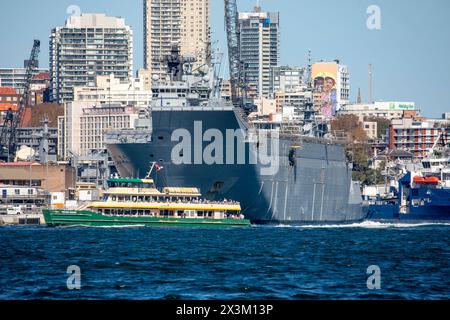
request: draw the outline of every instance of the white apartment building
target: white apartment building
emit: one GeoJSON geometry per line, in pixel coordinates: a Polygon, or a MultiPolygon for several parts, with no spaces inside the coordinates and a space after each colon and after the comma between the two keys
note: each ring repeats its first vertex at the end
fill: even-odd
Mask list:
{"type": "Polygon", "coordinates": [[[255,7],[254,12],[243,12],[239,13],[240,49],[240,57],[243,63],[244,75],[244,81],[248,87],[248,94],[250,98],[258,98],[267,97],[270,93],[270,83],[271,69],[279,65],[280,29],[280,21],[279,12],[262,12],[260,7],[255,7]]]}
{"type": "Polygon", "coordinates": [[[154,75],[162,76],[167,73],[166,66],[161,60],[170,53],[172,43],[178,43],[180,47],[180,51],[182,55],[194,55],[197,59],[197,63],[193,65],[195,70],[200,65],[207,63],[209,53],[210,33],[210,0],[144,0],[144,68],[149,71],[154,75]]]}
{"type": "Polygon", "coordinates": [[[108,76],[97,76],[95,79],[94,85],[90,87],[76,87],[73,89],[74,93],[73,105],[95,105],[118,104],[125,106],[147,107],[150,105],[152,98],[152,93],[151,88],[148,87],[145,76],[134,78],[128,81],[123,81],[112,74],[108,76]]]}
{"type": "Polygon", "coordinates": [[[130,27],[125,24],[125,19],[107,16],[103,14],[81,14],[81,16],[73,16],[68,19],[64,27],[57,27],[53,29],[50,38],[50,72],[52,97],[55,102],[62,103],[73,100],[73,88],[83,86],[94,86],[96,76],[113,74],[123,81],[131,79],[133,70],[133,33],[130,27]]]}
{"type": "Polygon", "coordinates": [[[58,155],[62,158],[67,158],[72,154],[84,156],[88,154],[91,149],[100,149],[104,148],[104,134],[110,129],[133,128],[140,113],[147,112],[152,98],[152,94],[151,90],[146,90],[147,86],[144,77],[133,79],[127,82],[122,81],[113,75],[107,76],[97,76],[94,87],[74,87],[74,101],[64,103],[65,115],[58,118],[58,155]]]}
{"type": "MultiPolygon", "coordinates": [[[[0,87],[11,87],[17,89],[21,89],[22,92],[25,86],[26,80],[26,68],[0,68],[0,87]]],[[[48,72],[48,69],[41,68],[33,70],[33,75],[36,75],[42,73],[48,72]]]]}
{"type": "Polygon", "coordinates": [[[105,133],[109,130],[127,128],[134,128],[135,123],[139,116],[137,108],[132,106],[123,106],[118,104],[110,105],[103,105],[88,107],[73,106],[70,102],[65,111],[65,117],[59,119],[64,125],[66,143],[63,150],[61,150],[64,154],[59,155],[64,158],[72,155],[83,156],[87,156],[92,149],[99,150],[105,148],[104,141],[105,133]]]}

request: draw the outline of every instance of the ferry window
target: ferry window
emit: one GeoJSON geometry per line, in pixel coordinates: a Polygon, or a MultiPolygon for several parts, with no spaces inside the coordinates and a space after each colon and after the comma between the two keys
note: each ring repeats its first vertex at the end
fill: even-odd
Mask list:
{"type": "Polygon", "coordinates": [[[198,217],[203,217],[203,213],[204,215],[203,211],[198,211],[197,213],[198,217]]]}
{"type": "Polygon", "coordinates": [[[105,209],[105,214],[110,214],[111,213],[110,209],[105,209]]]}
{"type": "Polygon", "coordinates": [[[33,189],[28,189],[28,195],[33,195],[33,189]]]}
{"type": "Polygon", "coordinates": [[[20,190],[19,189],[15,189],[15,191],[14,189],[15,195],[20,195],[20,190]]]}
{"type": "Polygon", "coordinates": [[[116,201],[117,199],[117,197],[116,196],[112,196],[112,201],[116,201]]]}

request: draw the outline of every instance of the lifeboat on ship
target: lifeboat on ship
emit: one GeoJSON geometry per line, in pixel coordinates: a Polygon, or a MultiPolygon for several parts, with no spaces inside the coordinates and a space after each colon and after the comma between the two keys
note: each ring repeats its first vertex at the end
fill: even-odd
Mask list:
{"type": "Polygon", "coordinates": [[[433,177],[423,177],[417,176],[413,178],[414,183],[418,184],[433,185],[437,185],[440,181],[441,180],[437,177],[431,176],[433,177]]]}

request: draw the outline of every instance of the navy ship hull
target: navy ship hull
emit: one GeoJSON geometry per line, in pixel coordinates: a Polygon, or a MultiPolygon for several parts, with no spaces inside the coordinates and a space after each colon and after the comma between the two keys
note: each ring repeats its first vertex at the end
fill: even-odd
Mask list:
{"type": "MultiPolygon", "coordinates": [[[[106,144],[121,177],[144,176],[147,172],[151,163],[155,162],[164,168],[160,171],[153,170],[152,176],[158,186],[190,186],[200,188],[202,194],[211,199],[232,199],[240,202],[246,217],[254,222],[267,223],[340,222],[362,221],[367,215],[363,208],[359,185],[351,180],[352,171],[347,163],[343,146],[306,139],[280,138],[271,137],[267,142],[269,154],[273,154],[272,140],[276,138],[276,145],[278,162],[277,169],[271,174],[261,174],[265,166],[259,163],[252,164],[249,158],[249,142],[244,163],[240,164],[236,150],[232,164],[210,164],[202,163],[196,164],[193,155],[191,163],[177,164],[172,160],[172,152],[179,141],[172,141],[172,135],[175,130],[183,128],[195,138],[195,123],[201,123],[203,132],[212,129],[219,130],[225,138],[228,129],[236,130],[242,127],[243,121],[233,109],[213,110],[153,110],[152,121],[151,141],[144,143],[112,143],[106,144]],[[290,152],[294,147],[298,149],[293,156],[290,152]]],[[[199,141],[203,150],[210,142],[199,141]]]]}

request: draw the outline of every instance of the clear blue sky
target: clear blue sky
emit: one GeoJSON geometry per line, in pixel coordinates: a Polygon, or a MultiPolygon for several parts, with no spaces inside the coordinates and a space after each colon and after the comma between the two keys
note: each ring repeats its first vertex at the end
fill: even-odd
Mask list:
{"type": "MultiPolygon", "coordinates": [[[[281,63],[302,66],[306,65],[306,51],[311,48],[313,60],[330,59],[339,59],[350,67],[351,79],[351,99],[355,100],[359,86],[362,91],[363,100],[367,99],[368,85],[368,64],[372,62],[374,71],[374,99],[379,100],[415,101],[425,116],[438,117],[444,112],[450,112],[450,25],[448,19],[450,8],[450,0],[328,0],[317,1],[309,0],[260,0],[264,10],[280,10],[281,22],[281,63]],[[369,31],[366,26],[367,6],[375,4],[381,8],[381,30],[369,31]]],[[[2,44],[0,52],[0,66],[5,67],[14,66],[19,67],[28,56],[34,38],[40,39],[43,43],[40,61],[42,66],[48,66],[48,37],[52,27],[63,25],[68,15],[65,10],[71,5],[78,5],[82,12],[98,12],[124,17],[134,32],[134,71],[143,66],[143,22],[142,16],[143,0],[15,0],[2,2],[0,13],[0,25],[2,44]]],[[[213,39],[220,40],[222,52],[226,49],[223,15],[223,0],[212,0],[212,21],[213,39]]],[[[250,10],[257,0],[238,0],[239,10],[250,10]]]]}

